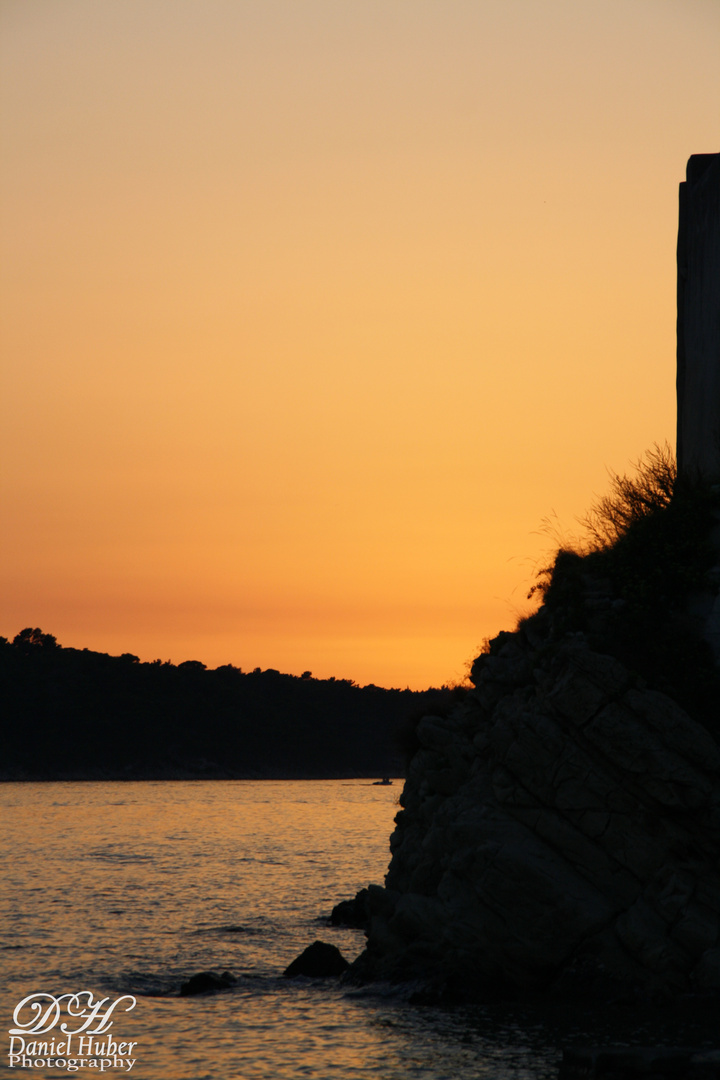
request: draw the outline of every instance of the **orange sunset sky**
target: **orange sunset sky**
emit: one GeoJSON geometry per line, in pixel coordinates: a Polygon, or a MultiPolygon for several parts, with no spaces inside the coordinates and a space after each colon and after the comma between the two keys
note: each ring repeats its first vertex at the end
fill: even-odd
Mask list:
{"type": "Polygon", "coordinates": [[[567,530],[607,486],[607,467],[623,471],[653,443],[675,438],[675,254],[678,185],[690,153],[720,151],[720,4],[715,0],[0,0],[2,271],[2,494],[0,634],[38,625],[65,645],[181,662],[186,658],[418,688],[459,678],[481,640],[513,625],[551,538],[540,527],[550,514],[567,530]]]}

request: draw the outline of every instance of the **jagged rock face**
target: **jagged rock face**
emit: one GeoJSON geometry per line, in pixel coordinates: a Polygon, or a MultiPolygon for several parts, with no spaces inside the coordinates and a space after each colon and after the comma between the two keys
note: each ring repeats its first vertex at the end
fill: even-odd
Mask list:
{"type": "Polygon", "coordinates": [[[488,994],[541,988],[559,993],[632,986],[646,991],[720,987],[720,749],[710,734],[668,697],[645,686],[614,658],[591,651],[581,634],[551,645],[529,629],[499,636],[492,654],[479,657],[472,672],[475,688],[451,717],[425,717],[416,729],[420,746],[411,763],[391,844],[392,859],[384,888],[370,887],[368,899],[371,920],[366,951],[355,964],[359,974],[369,978],[420,979],[488,994]]]}

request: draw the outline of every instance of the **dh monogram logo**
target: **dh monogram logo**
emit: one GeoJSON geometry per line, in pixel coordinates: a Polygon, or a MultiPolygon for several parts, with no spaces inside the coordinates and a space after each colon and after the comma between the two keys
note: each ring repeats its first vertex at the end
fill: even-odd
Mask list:
{"type": "Polygon", "coordinates": [[[86,1032],[90,1035],[102,1033],[112,1026],[112,1014],[122,1003],[127,1002],[122,1011],[130,1011],[136,1006],[136,998],[130,995],[124,995],[114,1000],[107,997],[94,999],[91,991],[80,991],[74,994],[65,994],[58,997],[41,992],[27,996],[18,1003],[13,1014],[13,1021],[16,1026],[9,1029],[11,1035],[43,1034],[53,1029],[62,1015],[62,1003],[67,1002],[65,1010],[69,1020],[60,1024],[60,1032],[69,1035],[86,1032]],[[76,1027],[69,1026],[76,1020],[82,1022],[76,1027]]]}

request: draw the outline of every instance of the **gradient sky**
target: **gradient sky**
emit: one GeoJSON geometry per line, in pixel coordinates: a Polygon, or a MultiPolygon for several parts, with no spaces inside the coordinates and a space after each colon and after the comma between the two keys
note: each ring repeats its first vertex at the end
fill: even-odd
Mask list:
{"type": "Polygon", "coordinates": [[[2,311],[0,634],[38,625],[65,645],[179,661],[194,659],[418,688],[459,678],[483,638],[512,627],[552,537],[540,527],[548,515],[567,531],[607,485],[607,467],[623,471],[654,443],[675,438],[675,259],[677,188],[690,153],[720,151],[720,3],[710,0],[0,0],[2,311]]]}

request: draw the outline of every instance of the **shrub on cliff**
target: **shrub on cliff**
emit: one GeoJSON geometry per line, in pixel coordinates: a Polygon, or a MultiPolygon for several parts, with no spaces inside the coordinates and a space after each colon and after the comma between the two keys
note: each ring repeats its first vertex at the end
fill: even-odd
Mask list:
{"type": "Polygon", "coordinates": [[[538,583],[531,592],[539,591],[548,606],[556,605],[561,593],[564,602],[576,591],[583,574],[609,578],[614,589],[625,601],[666,610],[684,602],[689,592],[707,587],[706,575],[717,559],[711,540],[714,510],[719,506],[718,494],[709,486],[678,479],[675,460],[669,447],[656,446],[636,464],[634,475],[611,473],[610,493],[599,500],[580,521],[586,533],[576,544],[560,547],[551,565],[540,570],[538,583]]]}
{"type": "Polygon", "coordinates": [[[588,535],[592,550],[606,550],[612,547],[641,522],[651,519],[671,506],[677,485],[677,466],[675,458],[669,446],[656,444],[637,464],[634,475],[621,475],[611,472],[610,493],[600,498],[581,521],[588,535]]]}
{"type": "Polygon", "coordinates": [[[565,545],[558,550],[551,564],[541,570],[531,594],[540,593],[543,611],[551,617],[555,634],[583,630],[597,650],[610,653],[680,701],[687,709],[708,722],[715,716],[720,684],[709,647],[699,635],[697,623],[688,614],[689,597],[718,589],[708,575],[719,559],[711,539],[720,500],[717,489],[678,477],[675,459],[669,447],[656,446],[639,461],[632,475],[612,473],[609,494],[601,498],[581,520],[586,535],[574,545],[565,545]]]}

